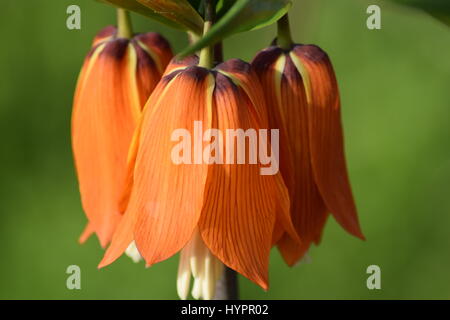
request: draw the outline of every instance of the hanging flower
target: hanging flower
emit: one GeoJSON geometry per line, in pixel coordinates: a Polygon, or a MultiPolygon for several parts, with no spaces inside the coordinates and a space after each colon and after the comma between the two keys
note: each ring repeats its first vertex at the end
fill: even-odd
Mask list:
{"type": "Polygon", "coordinates": [[[237,130],[246,133],[268,128],[266,109],[261,87],[249,64],[236,60],[230,60],[212,69],[197,66],[195,59],[191,58],[168,66],[166,74],[152,94],[145,108],[140,129],[131,155],[135,163],[131,194],[127,210],[100,265],[105,266],[117,259],[133,241],[149,266],[164,260],[181,251],[181,256],[178,281],[178,291],[181,298],[187,298],[191,273],[195,279],[193,293],[194,297],[212,298],[215,291],[215,284],[220,277],[223,264],[235,270],[264,288],[268,289],[268,262],[276,224],[295,241],[299,241],[289,218],[289,196],[281,176],[277,170],[268,174],[262,174],[268,166],[251,160],[255,154],[252,149],[257,141],[268,149],[258,152],[268,152],[272,149],[268,139],[250,140],[241,151],[227,133],[237,130]],[[244,160],[239,158],[240,151],[245,153],[244,160]]]}
{"type": "Polygon", "coordinates": [[[106,27],[93,40],[93,47],[86,58],[78,80],[74,101],[72,119],[72,143],[83,208],[89,221],[85,231],[79,240],[83,242],[95,231],[103,247],[109,242],[126,206],[121,199],[124,189],[128,151],[134,130],[140,118],[142,107],[160,79],[165,67],[173,55],[168,42],[161,36],[155,33],[139,34],[130,38],[121,37],[115,27],[106,27]]]}
{"type": "Polygon", "coordinates": [[[286,232],[276,242],[287,264],[293,265],[303,257],[312,243],[319,244],[325,223],[330,211],[341,226],[354,236],[364,239],[359,223],[347,172],[345,158],[339,94],[335,75],[328,55],[318,47],[313,45],[294,45],[284,48],[274,45],[258,53],[252,63],[262,83],[267,103],[270,126],[274,128],[280,128],[280,169],[289,191],[291,202],[291,217],[302,243],[295,242],[286,232]]]}

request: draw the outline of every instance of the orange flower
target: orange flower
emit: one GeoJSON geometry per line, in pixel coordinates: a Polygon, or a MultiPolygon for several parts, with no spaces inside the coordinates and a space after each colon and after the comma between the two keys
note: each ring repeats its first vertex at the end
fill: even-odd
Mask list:
{"type": "Polygon", "coordinates": [[[72,120],[72,143],[83,208],[89,221],[88,226],[79,241],[83,242],[95,231],[103,247],[111,240],[112,234],[123,212],[120,202],[123,191],[126,171],[127,155],[132,136],[141,114],[142,107],[161,77],[163,70],[173,55],[167,41],[156,33],[139,34],[131,39],[117,37],[117,30],[113,27],[107,27],[100,32],[93,41],[93,47],[86,58],[78,80],[74,101],[72,120]]]}
{"type": "MultiPolygon", "coordinates": [[[[208,299],[212,298],[216,281],[220,277],[222,263],[235,270],[264,288],[268,289],[268,264],[275,222],[295,241],[299,241],[289,217],[289,201],[288,192],[279,173],[272,175],[261,175],[262,164],[237,164],[236,158],[239,151],[217,136],[213,139],[212,128],[221,132],[237,129],[267,129],[268,125],[264,98],[259,82],[249,65],[239,60],[230,60],[211,70],[196,66],[197,60],[190,58],[184,61],[172,63],[150,98],[144,110],[141,127],[132,152],[135,165],[132,190],[127,210],[99,267],[106,266],[118,258],[133,240],[148,266],[164,260],[181,251],[178,287],[179,296],[186,299],[191,272],[195,279],[193,296],[208,299]],[[173,155],[177,145],[174,141],[174,133],[181,128],[200,142],[183,149],[182,157],[187,162],[173,162],[173,155]],[[232,163],[216,161],[218,156],[233,153],[232,163]],[[196,124],[201,123],[205,134],[199,132],[196,124]],[[200,149],[203,159],[196,159],[200,149]]],[[[250,153],[248,143],[245,150],[248,158],[250,153]]]]}
{"type": "Polygon", "coordinates": [[[280,238],[275,240],[285,260],[289,265],[293,265],[303,257],[312,243],[318,244],[329,212],[331,212],[339,224],[351,234],[363,239],[351,190],[345,162],[339,93],[335,76],[331,63],[326,53],[316,46],[310,45],[295,45],[288,51],[276,46],[270,47],[260,52],[254,59],[252,63],[263,85],[271,128],[280,128],[280,169],[290,194],[292,219],[298,234],[302,240],[301,244],[292,240],[289,234],[278,232],[280,238]]]}

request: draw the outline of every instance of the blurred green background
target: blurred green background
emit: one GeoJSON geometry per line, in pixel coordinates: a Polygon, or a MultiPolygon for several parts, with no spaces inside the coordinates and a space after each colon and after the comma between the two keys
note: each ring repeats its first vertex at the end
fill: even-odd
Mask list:
{"type": "MultiPolygon", "coordinates": [[[[450,29],[423,12],[380,1],[350,0],[296,0],[291,15],[297,42],[318,44],[329,53],[334,63],[341,90],[349,170],[362,224],[368,241],[363,242],[348,235],[331,218],[327,224],[322,244],[310,250],[311,262],[292,268],[285,266],[277,252],[273,250],[270,273],[271,289],[266,293],[244,278],[240,278],[241,297],[251,299],[375,299],[450,298],[450,29]],[[380,265],[382,274],[382,289],[369,291],[366,286],[366,268],[373,264],[380,265]],[[371,31],[366,28],[368,4],[379,4],[382,9],[382,29],[371,31]]],[[[0,134],[1,140],[0,163],[0,299],[177,299],[175,288],[177,257],[147,269],[125,257],[99,272],[96,267],[103,253],[94,237],[81,247],[77,242],[86,220],[81,209],[70,145],[70,126],[71,104],[77,75],[94,34],[106,25],[115,23],[115,10],[92,0],[5,0],[0,5],[0,34],[2,42],[0,53],[0,134]],[[75,3],[81,7],[82,30],[69,31],[66,27],[66,7],[75,3]],[[66,268],[73,264],[81,266],[81,290],[68,290],[66,268]]],[[[249,59],[273,40],[276,29],[269,27],[258,31],[236,35],[225,42],[225,56],[249,59]]],[[[184,35],[141,17],[133,16],[136,31],[158,30],[171,41],[178,52],[188,44],[184,35]]]]}

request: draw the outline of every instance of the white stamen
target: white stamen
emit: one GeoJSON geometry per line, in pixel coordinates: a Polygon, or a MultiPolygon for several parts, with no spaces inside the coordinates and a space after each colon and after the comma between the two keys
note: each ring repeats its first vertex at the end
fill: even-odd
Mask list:
{"type": "Polygon", "coordinates": [[[198,277],[194,279],[194,283],[193,288],[191,293],[194,299],[198,299],[197,300],[202,298],[202,279],[198,277]]]}
{"type": "Polygon", "coordinates": [[[135,241],[132,241],[125,251],[125,254],[133,260],[133,262],[137,263],[141,261],[142,259],[142,257],[139,252],[136,246],[135,241]]]}
{"type": "Polygon", "coordinates": [[[189,260],[189,256],[190,250],[188,251],[183,250],[181,253],[179,267],[178,271],[177,286],[177,291],[179,296],[182,300],[186,300],[188,296],[189,292],[190,284],[191,272],[189,260]]]}
{"type": "Polygon", "coordinates": [[[203,279],[202,288],[203,298],[206,300],[210,300],[214,297],[216,284],[215,277],[214,262],[211,260],[214,258],[210,252],[209,251],[205,258],[204,263],[204,275],[203,279]]]}
{"type": "Polygon", "coordinates": [[[193,238],[186,247],[190,247],[191,251],[190,256],[191,270],[194,277],[200,277],[203,272],[205,255],[208,249],[207,249],[202,240],[199,233],[195,231],[193,238]]]}
{"type": "Polygon", "coordinates": [[[181,252],[178,272],[177,287],[178,294],[182,300],[187,298],[190,284],[190,277],[192,273],[194,280],[191,295],[196,299],[202,299],[209,300],[214,298],[217,282],[223,274],[223,264],[208,249],[202,239],[198,231],[196,231],[192,238],[181,252]]]}

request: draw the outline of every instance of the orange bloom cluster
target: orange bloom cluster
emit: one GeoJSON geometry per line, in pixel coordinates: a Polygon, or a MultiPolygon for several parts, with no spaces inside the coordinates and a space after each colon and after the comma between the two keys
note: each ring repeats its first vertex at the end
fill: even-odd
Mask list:
{"type": "MultiPolygon", "coordinates": [[[[151,32],[128,39],[116,38],[114,28],[107,28],[98,35],[82,69],[75,97],[72,126],[73,146],[83,206],[89,221],[83,240],[94,231],[104,246],[111,242],[99,267],[109,265],[128,250],[133,250],[150,266],[181,252],[177,286],[180,297],[187,298],[192,274],[194,278],[193,297],[213,298],[216,284],[225,264],[267,290],[270,249],[276,244],[289,266],[303,258],[312,243],[318,243],[329,212],[351,234],[363,239],[349,182],[345,161],[338,89],[334,72],[327,54],[316,46],[294,45],[290,51],[273,46],[260,52],[250,64],[234,58],[211,69],[199,66],[197,57],[190,57],[180,61],[173,59],[169,44],[160,36],[151,32]],[[203,123],[203,130],[252,129],[278,129],[280,134],[280,172],[273,175],[260,175],[262,164],[214,163],[174,163],[171,158],[174,144],[171,138],[174,131],[183,128],[194,135],[196,121],[203,123]]],[[[207,151],[212,140],[204,139],[202,149],[207,151]]],[[[190,151],[197,152],[195,144],[190,151]]]]}

